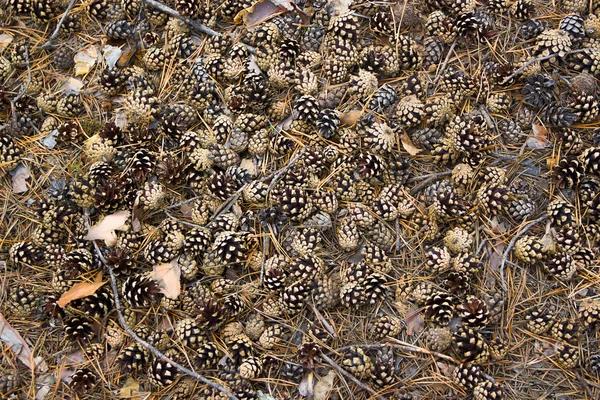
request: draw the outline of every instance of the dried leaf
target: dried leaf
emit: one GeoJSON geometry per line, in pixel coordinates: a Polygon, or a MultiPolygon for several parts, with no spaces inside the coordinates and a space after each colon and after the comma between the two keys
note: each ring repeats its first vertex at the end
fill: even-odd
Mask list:
{"type": "Polygon", "coordinates": [[[37,369],[42,372],[49,370],[44,361],[41,357],[33,357],[33,354],[28,344],[18,331],[12,327],[0,312],[0,340],[10,347],[20,361],[32,370],[37,369]]]}
{"type": "Polygon", "coordinates": [[[241,160],[240,167],[246,169],[251,176],[255,177],[257,173],[257,170],[256,165],[252,159],[248,159],[246,158],[241,160]]]}
{"type": "Polygon", "coordinates": [[[351,126],[355,125],[358,120],[363,114],[364,113],[360,110],[352,110],[343,114],[340,119],[342,126],[351,126]]]}
{"type": "Polygon", "coordinates": [[[74,92],[76,93],[80,92],[84,85],[82,81],[78,79],[74,78],[69,78],[62,86],[61,88],[61,92],[66,93],[70,92],[74,92]]]}
{"type": "Polygon", "coordinates": [[[57,142],[56,139],[58,135],[58,130],[55,129],[42,139],[41,138],[41,142],[45,147],[49,149],[53,149],[56,145],[57,142]]]}
{"type": "Polygon", "coordinates": [[[92,227],[84,238],[86,240],[104,240],[108,247],[115,244],[117,239],[114,231],[119,230],[124,231],[130,215],[129,211],[118,211],[105,217],[96,225],[92,227]]]}
{"type": "Polygon", "coordinates": [[[74,58],[75,66],[75,76],[84,75],[90,72],[93,67],[97,61],[99,56],[98,51],[95,46],[91,46],[86,49],[79,52],[75,54],[74,58]]]}
{"type": "Polygon", "coordinates": [[[130,398],[137,397],[140,392],[140,385],[137,381],[132,378],[128,378],[125,383],[124,386],[120,389],[119,393],[119,397],[124,398],[130,398]]]}
{"type": "Polygon", "coordinates": [[[314,377],[313,373],[308,373],[310,374],[305,375],[299,384],[297,389],[299,394],[304,397],[307,397],[312,398],[314,394],[314,377]]]}
{"type": "Polygon", "coordinates": [[[117,66],[121,68],[124,68],[130,65],[135,56],[137,52],[137,48],[126,48],[122,53],[117,62],[117,66]]]}
{"type": "Polygon", "coordinates": [[[30,178],[29,168],[21,163],[18,167],[11,171],[12,181],[13,193],[23,193],[28,190],[27,179],[30,178]]]}
{"type": "Polygon", "coordinates": [[[352,3],[352,0],[330,0],[328,4],[329,9],[330,9],[332,14],[334,15],[338,15],[347,11],[352,3]]]}
{"type": "Polygon", "coordinates": [[[407,135],[402,135],[401,140],[403,148],[409,153],[409,155],[415,156],[416,155],[422,151],[422,149],[417,148],[412,142],[409,136],[407,135]]]}
{"type": "Polygon", "coordinates": [[[89,296],[93,294],[102,286],[107,282],[102,280],[102,272],[99,272],[92,283],[86,282],[81,282],[73,285],[68,291],[63,293],[56,303],[58,305],[63,308],[70,302],[74,300],[83,298],[89,296]]]}
{"type": "Polygon", "coordinates": [[[314,387],[314,400],[324,400],[328,399],[331,392],[333,388],[334,382],[337,375],[334,370],[330,370],[327,375],[326,375],[317,382],[314,387]]]}
{"type": "Polygon", "coordinates": [[[119,47],[107,45],[102,49],[104,61],[109,69],[114,68],[116,64],[119,60],[123,52],[119,47]]]}
{"type": "Polygon", "coordinates": [[[125,110],[118,110],[115,114],[115,125],[121,129],[125,129],[127,127],[128,123],[128,119],[124,111],[125,110]]]}
{"type": "Polygon", "coordinates": [[[412,305],[410,311],[404,320],[406,327],[406,331],[408,336],[418,333],[422,332],[424,329],[424,321],[422,313],[418,309],[413,306],[412,305]]]}
{"type": "Polygon", "coordinates": [[[4,33],[2,34],[0,34],[0,51],[1,51],[7,48],[10,44],[13,41],[14,37],[8,34],[4,33]]]}
{"type": "Polygon", "coordinates": [[[526,141],[526,145],[533,150],[547,148],[551,143],[547,140],[548,134],[547,129],[542,125],[540,125],[533,123],[532,128],[533,136],[530,136],[526,141]]]}
{"type": "Polygon", "coordinates": [[[181,287],[181,267],[177,261],[174,260],[170,263],[162,264],[154,266],[151,276],[158,284],[163,294],[170,299],[175,299],[179,296],[181,287]]]}
{"type": "Polygon", "coordinates": [[[289,5],[289,0],[285,1],[273,0],[260,0],[248,8],[244,9],[237,14],[234,19],[234,23],[239,24],[243,23],[247,26],[254,26],[272,18],[284,12],[286,8],[283,4],[279,5],[274,3],[284,3],[292,7],[290,10],[293,10],[293,5],[289,5]]]}

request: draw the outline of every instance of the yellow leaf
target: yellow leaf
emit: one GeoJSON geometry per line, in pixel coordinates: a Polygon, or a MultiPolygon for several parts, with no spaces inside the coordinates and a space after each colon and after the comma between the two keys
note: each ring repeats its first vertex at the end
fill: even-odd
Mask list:
{"type": "Polygon", "coordinates": [[[413,156],[421,152],[423,150],[418,148],[412,143],[412,142],[408,135],[402,135],[401,140],[403,148],[411,155],[413,156]]]}
{"type": "Polygon", "coordinates": [[[96,276],[93,283],[85,282],[81,282],[73,285],[67,292],[63,293],[56,303],[63,308],[70,302],[74,300],[83,298],[91,295],[95,293],[100,287],[106,283],[106,281],[102,282],[102,272],[100,271],[96,276]]]}

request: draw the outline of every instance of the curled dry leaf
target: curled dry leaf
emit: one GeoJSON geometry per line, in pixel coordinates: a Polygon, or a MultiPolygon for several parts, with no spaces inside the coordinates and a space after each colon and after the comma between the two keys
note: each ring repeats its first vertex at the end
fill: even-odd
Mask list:
{"type": "Polygon", "coordinates": [[[13,193],[25,193],[28,189],[27,181],[31,176],[29,172],[29,168],[21,163],[18,167],[11,171],[12,181],[13,193]]]}
{"type": "Polygon", "coordinates": [[[285,11],[285,8],[276,4],[277,0],[260,0],[248,8],[244,9],[237,14],[234,19],[234,23],[239,24],[243,23],[247,26],[255,26],[276,16],[285,11]]]}
{"type": "Polygon", "coordinates": [[[114,68],[117,63],[123,52],[119,47],[114,46],[110,45],[106,45],[102,50],[104,59],[104,61],[109,69],[114,68]]]}
{"type": "Polygon", "coordinates": [[[318,380],[314,387],[314,400],[324,400],[328,399],[331,392],[333,388],[335,379],[337,375],[334,370],[330,370],[327,375],[322,378],[318,380]]]}
{"type": "Polygon", "coordinates": [[[406,151],[410,154],[408,155],[414,156],[421,152],[423,150],[418,148],[412,143],[412,142],[409,136],[407,135],[402,135],[401,140],[402,145],[405,151],[406,151]]]}
{"type": "Polygon", "coordinates": [[[99,272],[96,276],[93,282],[81,282],[73,285],[67,292],[63,293],[56,303],[63,308],[70,302],[74,300],[83,298],[91,295],[95,293],[100,287],[106,283],[106,281],[102,282],[102,272],[99,272]]]}
{"type": "Polygon", "coordinates": [[[542,149],[548,147],[550,143],[547,138],[548,134],[547,130],[544,126],[533,123],[532,126],[532,131],[533,135],[528,138],[526,142],[527,147],[534,150],[538,149],[542,149]]]}
{"type": "Polygon", "coordinates": [[[1,51],[7,48],[10,44],[13,41],[14,37],[8,34],[4,33],[2,34],[0,34],[0,51],[1,51]]]}
{"type": "Polygon", "coordinates": [[[105,217],[97,224],[92,227],[84,238],[86,240],[104,240],[107,245],[111,246],[115,244],[117,239],[114,231],[119,230],[123,231],[127,230],[127,224],[130,214],[128,211],[118,211],[105,217]]]}
{"type": "Polygon", "coordinates": [[[84,75],[89,73],[97,61],[99,56],[98,51],[95,46],[91,46],[75,54],[74,58],[75,66],[75,76],[84,75]]]}
{"type": "Polygon", "coordinates": [[[352,110],[343,114],[340,119],[342,126],[352,126],[356,124],[359,119],[363,114],[364,113],[360,110],[352,110]]]}
{"type": "Polygon", "coordinates": [[[177,261],[178,260],[174,260],[169,263],[157,265],[154,266],[151,276],[157,283],[160,288],[162,293],[169,299],[175,299],[179,296],[181,287],[181,267],[177,261]]]}

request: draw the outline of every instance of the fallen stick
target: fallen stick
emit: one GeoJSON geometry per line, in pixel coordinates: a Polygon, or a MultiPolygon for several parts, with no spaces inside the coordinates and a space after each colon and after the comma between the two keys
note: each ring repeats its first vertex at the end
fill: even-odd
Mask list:
{"type": "Polygon", "coordinates": [[[355,377],[350,373],[345,370],[340,366],[333,360],[324,354],[320,357],[328,364],[332,367],[339,373],[349,379],[362,389],[373,395],[376,398],[380,400],[386,400],[383,396],[378,395],[376,391],[375,391],[370,387],[365,384],[355,377]]]}
{"type": "Polygon", "coordinates": [[[44,49],[50,47],[54,46],[53,45],[52,41],[58,36],[60,29],[64,22],[66,18],[69,14],[73,7],[75,3],[75,0],[70,0],[70,1],[67,7],[57,25],[51,36],[49,38],[44,44],[36,48],[39,49],[44,49]]]}
{"type": "MultiPolygon", "coordinates": [[[[178,371],[206,384],[216,390],[226,395],[232,400],[240,400],[234,395],[221,385],[208,379],[201,375],[179,364],[172,360],[163,353],[139,337],[128,325],[122,313],[116,278],[113,270],[108,265],[106,258],[105,258],[95,240],[92,241],[96,253],[109,273],[110,277],[110,284],[113,294],[115,307],[120,325],[132,338],[135,341],[145,348],[158,358],[168,362],[175,367],[178,371]]],[[[91,227],[87,210],[84,214],[85,221],[88,231],[91,227]]]]}
{"type": "MultiPolygon", "coordinates": [[[[158,1],[154,0],[143,0],[146,4],[156,9],[174,17],[182,21],[196,30],[207,35],[212,37],[221,35],[219,33],[200,23],[190,18],[184,16],[180,14],[175,10],[158,1]]],[[[253,55],[255,52],[255,48],[240,41],[253,55]]]]}

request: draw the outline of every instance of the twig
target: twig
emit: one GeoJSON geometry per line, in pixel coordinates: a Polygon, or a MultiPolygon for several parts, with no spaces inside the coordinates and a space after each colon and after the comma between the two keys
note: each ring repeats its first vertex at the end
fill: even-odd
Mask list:
{"type": "Polygon", "coordinates": [[[267,197],[270,193],[270,192],[275,184],[281,177],[285,171],[291,167],[299,158],[303,156],[307,149],[306,145],[293,157],[290,160],[286,165],[268,176],[263,178],[262,181],[268,180],[272,177],[273,178],[269,185],[267,189],[267,197]]]}
{"type": "MultiPolygon", "coordinates": [[[[158,1],[154,0],[144,0],[144,2],[150,6],[155,8],[171,16],[181,20],[196,30],[209,36],[220,36],[219,33],[192,19],[181,15],[175,10],[158,1]]],[[[239,43],[243,44],[251,53],[255,54],[255,48],[242,42],[239,43]]]]}
{"type": "Polygon", "coordinates": [[[447,171],[445,172],[444,172],[433,174],[428,178],[419,184],[413,187],[410,191],[410,195],[414,196],[426,187],[432,183],[443,177],[449,176],[453,173],[451,171],[447,171]]]}
{"type": "Polygon", "coordinates": [[[537,62],[544,61],[551,59],[555,57],[562,57],[566,56],[585,52],[588,49],[580,49],[566,52],[561,56],[557,53],[555,53],[542,57],[531,59],[526,62],[520,67],[516,70],[510,75],[504,79],[501,85],[505,84],[514,78],[518,75],[524,70],[531,65],[537,62]]]}
{"type": "Polygon", "coordinates": [[[53,46],[52,41],[58,36],[60,29],[64,22],[67,16],[68,16],[76,1],[77,0],[70,0],[69,4],[68,5],[51,36],[49,38],[44,44],[38,47],[38,49],[44,49],[53,46]]]}
{"type": "MultiPolygon", "coordinates": [[[[260,182],[263,182],[267,180],[272,179],[272,180],[267,189],[267,196],[268,196],[272,188],[277,181],[281,178],[282,174],[294,164],[305,152],[307,148],[303,147],[287,164],[278,170],[260,179],[260,182]]],[[[211,222],[215,220],[221,214],[228,211],[239,197],[242,193],[245,187],[245,185],[239,189],[227,200],[216,210],[212,218],[211,217],[211,222]]]]}
{"type": "Polygon", "coordinates": [[[338,372],[349,379],[362,389],[368,392],[380,400],[386,400],[383,396],[378,395],[376,391],[375,391],[338,365],[337,363],[326,355],[322,353],[322,359],[328,364],[332,367],[338,372]]]}
{"type": "MultiPolygon", "coordinates": [[[[181,372],[193,378],[206,384],[216,390],[226,395],[232,400],[239,400],[237,397],[221,385],[208,379],[197,373],[175,362],[157,349],[139,337],[128,325],[122,313],[120,300],[118,292],[116,277],[113,270],[108,265],[107,261],[96,242],[93,239],[92,243],[98,256],[108,271],[111,279],[111,287],[113,294],[115,307],[120,325],[132,338],[135,341],[145,348],[158,358],[168,362],[181,372]]],[[[91,227],[87,210],[84,214],[85,221],[88,231],[91,227]]]]}
{"type": "Polygon", "coordinates": [[[454,49],[457,43],[457,42],[456,38],[451,45],[451,46],[442,65],[439,70],[438,73],[435,78],[433,83],[434,87],[438,82],[440,80],[441,76],[445,70],[450,58],[450,56],[454,49]]]}
{"type": "Polygon", "coordinates": [[[318,309],[314,304],[311,304],[311,309],[312,307],[313,312],[323,327],[331,334],[334,339],[337,339],[338,337],[333,327],[324,317],[318,309]]]}
{"type": "Polygon", "coordinates": [[[505,281],[504,271],[505,269],[505,265],[508,259],[508,255],[514,246],[517,240],[536,224],[543,221],[549,217],[545,215],[529,223],[512,238],[509,244],[502,257],[502,260],[500,268],[500,275],[502,283],[502,287],[506,293],[508,291],[508,287],[505,281]]]}
{"type": "Polygon", "coordinates": [[[13,126],[16,127],[17,123],[16,103],[19,101],[29,88],[31,81],[31,70],[29,60],[29,53],[26,47],[24,55],[26,64],[27,72],[27,81],[20,91],[11,102],[11,109],[13,126]]]}
{"type": "Polygon", "coordinates": [[[429,355],[452,362],[457,364],[460,362],[452,357],[445,354],[436,352],[407,343],[391,337],[390,336],[389,340],[396,344],[393,346],[403,351],[410,353],[419,353],[429,355]]]}

